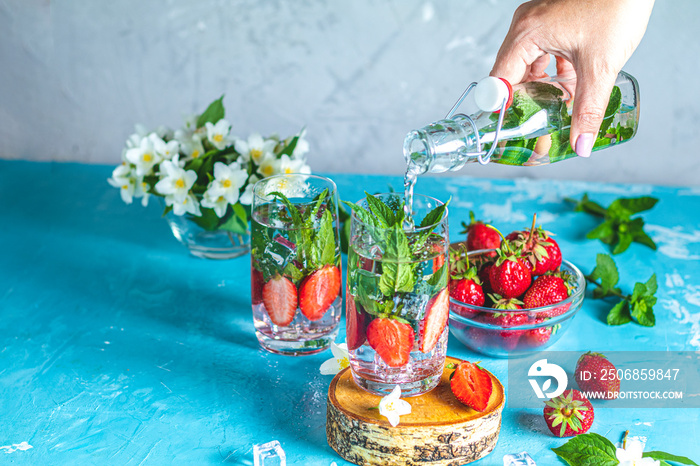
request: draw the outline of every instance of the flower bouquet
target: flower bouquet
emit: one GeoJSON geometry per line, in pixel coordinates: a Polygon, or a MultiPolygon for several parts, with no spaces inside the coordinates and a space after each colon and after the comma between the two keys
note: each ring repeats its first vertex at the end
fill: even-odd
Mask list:
{"type": "Polygon", "coordinates": [[[308,148],[304,130],[284,140],[275,135],[265,138],[255,132],[246,140],[238,138],[231,133],[231,124],[225,118],[223,96],[210,104],[202,114],[186,118],[184,126],[176,131],[161,127],[151,133],[138,124],[135,133],[128,138],[122,153],[122,163],[116,167],[108,181],[111,185],[120,189],[122,200],[129,205],[138,198],[145,207],[151,195],[159,197],[164,207],[164,215],[168,221],[175,237],[189,248],[195,256],[210,258],[233,258],[249,251],[249,219],[253,185],[260,179],[283,173],[312,173],[305,159],[308,148]]]}

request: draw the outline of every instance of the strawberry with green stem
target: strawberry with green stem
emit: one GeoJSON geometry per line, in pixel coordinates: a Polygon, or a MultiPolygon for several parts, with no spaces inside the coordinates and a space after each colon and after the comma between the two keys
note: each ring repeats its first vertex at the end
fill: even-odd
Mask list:
{"type": "Polygon", "coordinates": [[[569,389],[557,397],[545,402],[543,414],[547,425],[552,434],[558,437],[568,437],[583,434],[589,430],[594,420],[594,412],[593,407],[590,402],[579,390],[569,389]]]}
{"type": "MultiPolygon", "coordinates": [[[[471,264],[464,244],[460,244],[458,248],[450,251],[450,271],[449,294],[452,298],[465,304],[475,306],[483,306],[485,302],[485,295],[475,266],[471,264]]],[[[467,318],[476,314],[466,309],[463,311],[470,314],[467,318]]],[[[464,316],[462,312],[457,313],[464,316]]]]}
{"type": "Polygon", "coordinates": [[[603,354],[589,351],[583,354],[577,362],[574,373],[575,379],[580,389],[587,392],[597,392],[602,394],[601,399],[616,399],[620,391],[620,379],[616,377],[617,369],[603,354]]]}
{"type": "Polygon", "coordinates": [[[472,251],[486,249],[495,249],[499,247],[501,243],[501,236],[489,225],[482,221],[477,221],[473,211],[470,211],[470,223],[461,222],[464,229],[460,234],[467,234],[466,243],[468,251],[472,251]]]}
{"type": "MultiPolygon", "coordinates": [[[[547,274],[537,277],[524,295],[523,300],[526,309],[530,309],[548,306],[558,303],[567,299],[571,294],[573,288],[571,275],[566,272],[548,272],[547,274]]],[[[570,303],[559,306],[553,307],[545,311],[537,313],[536,317],[541,318],[555,317],[566,313],[570,307],[570,303]]]]}
{"type": "Polygon", "coordinates": [[[536,227],[537,214],[534,213],[531,228],[523,231],[515,231],[511,233],[506,237],[514,247],[521,250],[526,263],[529,267],[533,276],[541,275],[549,271],[555,271],[560,267],[562,260],[562,256],[561,251],[556,241],[552,238],[552,234],[546,231],[541,227],[536,227]]]}
{"type": "MultiPolygon", "coordinates": [[[[523,260],[522,253],[519,249],[515,249],[507,239],[503,238],[501,245],[497,250],[497,258],[495,263],[489,270],[489,282],[494,292],[504,298],[518,298],[527,290],[531,283],[532,279],[530,269],[523,260]]],[[[502,238],[502,234],[494,228],[494,229],[502,238]]]]}

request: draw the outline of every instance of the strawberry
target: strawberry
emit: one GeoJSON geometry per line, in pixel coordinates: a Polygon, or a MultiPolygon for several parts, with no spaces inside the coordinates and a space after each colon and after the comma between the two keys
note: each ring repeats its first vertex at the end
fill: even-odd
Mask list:
{"type": "MultiPolygon", "coordinates": [[[[548,274],[537,277],[525,294],[523,300],[525,307],[529,309],[552,305],[562,301],[568,298],[571,292],[569,284],[570,276],[563,271],[558,273],[548,274]]],[[[537,314],[537,318],[554,317],[563,314],[568,310],[570,304],[565,304],[537,314]]]]}
{"type": "Polygon", "coordinates": [[[356,303],[352,295],[346,292],[346,343],[349,350],[354,350],[362,346],[366,340],[366,329],[368,316],[362,308],[362,306],[356,303]]]}
{"type": "Polygon", "coordinates": [[[593,391],[606,393],[601,399],[616,399],[620,391],[620,379],[616,377],[617,371],[615,367],[603,354],[591,352],[587,352],[580,357],[576,366],[574,375],[579,387],[583,391],[593,391]]]}
{"type": "Polygon", "coordinates": [[[449,315],[449,293],[447,288],[445,288],[428,302],[426,314],[424,318],[419,325],[421,337],[419,345],[420,351],[424,353],[432,351],[437,344],[447,324],[449,315]]]}
{"type": "Polygon", "coordinates": [[[262,289],[262,300],[271,321],[278,326],[288,326],[294,319],[297,307],[297,289],[291,281],[283,276],[277,275],[265,284],[262,289]]]}
{"type": "Polygon", "coordinates": [[[315,321],[321,319],[328,309],[338,296],[341,288],[341,273],[338,267],[332,265],[328,265],[314,272],[303,280],[299,289],[299,307],[303,315],[310,320],[315,321]]]}
{"type": "Polygon", "coordinates": [[[516,231],[511,233],[506,237],[515,248],[521,249],[526,263],[529,267],[533,276],[541,275],[550,271],[555,271],[560,267],[562,260],[562,256],[561,251],[556,241],[551,238],[551,234],[540,227],[535,228],[536,218],[536,214],[534,214],[531,228],[521,231],[516,231]]]}
{"type": "Polygon", "coordinates": [[[410,358],[410,354],[414,344],[414,333],[413,329],[409,324],[401,322],[395,319],[385,318],[376,318],[368,325],[367,332],[367,340],[370,345],[387,365],[391,367],[401,367],[407,364],[410,358]]]}
{"type": "MultiPolygon", "coordinates": [[[[492,308],[502,310],[505,312],[499,312],[485,313],[478,317],[479,321],[503,328],[517,327],[528,322],[528,315],[525,313],[512,311],[522,309],[522,302],[516,299],[506,299],[496,295],[490,295],[491,300],[495,302],[492,308]]],[[[520,339],[525,332],[524,330],[505,330],[501,331],[492,331],[492,338],[494,344],[498,347],[509,351],[515,349],[520,339]]]]}
{"type": "MultiPolygon", "coordinates": [[[[542,346],[548,342],[552,334],[558,330],[559,326],[557,323],[557,325],[543,326],[526,331],[522,339],[526,346],[535,348],[542,346]]],[[[548,319],[542,318],[536,318],[533,324],[539,324],[544,322],[548,319]]]]}
{"type": "Polygon", "coordinates": [[[521,339],[526,331],[522,330],[507,330],[505,331],[498,332],[495,340],[498,347],[507,351],[511,351],[515,349],[518,345],[521,339]]]}
{"type": "Polygon", "coordinates": [[[257,305],[263,302],[262,290],[264,285],[263,274],[259,271],[253,267],[251,267],[251,300],[253,305],[257,305]]]}
{"type": "Polygon", "coordinates": [[[489,282],[494,293],[500,295],[504,298],[516,298],[522,295],[530,285],[532,279],[530,271],[528,267],[523,260],[520,251],[515,251],[508,240],[504,240],[501,246],[496,250],[498,257],[495,263],[489,270],[489,282]]]}
{"type": "Polygon", "coordinates": [[[464,230],[460,233],[467,234],[466,243],[467,249],[470,251],[485,249],[495,249],[499,247],[501,243],[501,238],[498,232],[482,221],[476,221],[475,218],[473,210],[470,214],[470,224],[462,223],[464,230]]]}
{"type": "Polygon", "coordinates": [[[484,370],[477,365],[464,360],[457,367],[453,373],[450,380],[450,387],[452,392],[459,401],[469,407],[477,411],[482,412],[486,409],[493,390],[493,382],[489,373],[484,370]]]}
{"type": "Polygon", "coordinates": [[[453,299],[469,305],[478,306],[483,306],[485,301],[485,295],[481,285],[481,281],[478,276],[476,267],[470,264],[468,255],[463,244],[461,248],[454,249],[450,251],[450,271],[449,294],[453,299]]]}
{"type": "Polygon", "coordinates": [[[593,423],[594,417],[593,407],[588,399],[584,397],[582,393],[577,390],[569,389],[557,397],[546,402],[543,414],[549,430],[557,437],[568,437],[582,434],[588,431],[593,423]]]}

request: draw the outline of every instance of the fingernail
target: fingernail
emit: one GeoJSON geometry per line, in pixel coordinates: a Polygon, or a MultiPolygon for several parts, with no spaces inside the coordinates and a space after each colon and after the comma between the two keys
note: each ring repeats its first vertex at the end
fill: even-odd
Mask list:
{"type": "Polygon", "coordinates": [[[591,153],[593,147],[594,141],[594,134],[590,133],[584,133],[580,134],[576,141],[575,150],[576,154],[581,157],[589,157],[591,153]]]}

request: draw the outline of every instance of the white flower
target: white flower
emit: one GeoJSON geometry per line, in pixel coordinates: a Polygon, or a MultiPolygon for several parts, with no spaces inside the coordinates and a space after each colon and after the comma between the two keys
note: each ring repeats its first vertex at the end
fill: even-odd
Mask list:
{"type": "Polygon", "coordinates": [[[256,133],[250,135],[247,141],[238,138],[235,142],[235,149],[241,156],[243,161],[247,161],[252,160],[256,165],[260,165],[261,161],[266,157],[273,154],[273,151],[277,142],[273,139],[269,139],[265,140],[260,134],[256,133]]]}
{"type": "Polygon", "coordinates": [[[143,125],[137,124],[135,126],[135,133],[129,136],[126,142],[127,149],[138,147],[140,143],[143,138],[147,137],[148,133],[147,129],[143,125]]]}
{"type": "Polygon", "coordinates": [[[297,159],[304,159],[307,152],[309,152],[309,145],[307,140],[306,142],[305,136],[306,130],[304,129],[299,133],[297,143],[292,153],[292,158],[297,159]]]}
{"type": "Polygon", "coordinates": [[[279,162],[275,155],[267,155],[260,163],[258,169],[258,173],[264,178],[266,178],[278,174],[279,162]]]}
{"type": "Polygon", "coordinates": [[[284,153],[278,161],[277,173],[284,174],[291,174],[295,173],[306,174],[310,174],[311,172],[310,167],[305,164],[304,160],[300,160],[292,158],[285,154],[284,153]]]}
{"type": "Polygon", "coordinates": [[[225,215],[229,205],[229,202],[221,195],[217,196],[212,194],[208,189],[204,194],[202,199],[201,206],[204,207],[213,209],[216,215],[221,218],[225,215]]]}
{"type": "Polygon", "coordinates": [[[176,132],[176,137],[180,142],[181,148],[184,154],[190,158],[195,159],[201,156],[205,153],[201,138],[203,136],[195,134],[188,137],[182,137],[185,135],[180,135],[180,138],[176,132]]]}
{"type": "Polygon", "coordinates": [[[152,141],[154,150],[157,156],[161,159],[167,160],[171,160],[175,155],[179,154],[179,142],[176,140],[172,140],[166,143],[164,140],[154,133],[148,136],[152,141]]]}
{"type": "Polygon", "coordinates": [[[189,191],[197,179],[197,173],[193,170],[185,170],[179,166],[179,158],[176,154],[172,161],[165,161],[160,164],[161,174],[161,178],[155,186],[155,189],[160,193],[166,196],[166,202],[169,195],[174,203],[184,203],[189,193],[189,191]]]}
{"type": "Polygon", "coordinates": [[[173,130],[166,126],[162,125],[157,128],[155,132],[158,137],[162,139],[172,139],[173,135],[173,130]]]}
{"type": "Polygon", "coordinates": [[[112,176],[107,180],[109,184],[116,188],[120,188],[120,194],[124,203],[128,204],[132,204],[135,187],[135,179],[131,175],[131,169],[125,162],[115,168],[112,173],[112,176]]]}
{"type": "Polygon", "coordinates": [[[221,150],[227,147],[232,142],[230,135],[231,125],[226,119],[220,119],[215,125],[210,122],[206,122],[207,137],[211,144],[215,146],[217,149],[221,150]]]}
{"type": "Polygon", "coordinates": [[[157,153],[156,153],[153,141],[149,136],[141,139],[138,146],[128,149],[125,154],[125,159],[136,166],[136,176],[144,176],[150,174],[154,165],[160,162],[161,159],[157,153]]]}
{"type": "Polygon", "coordinates": [[[255,184],[259,179],[255,174],[251,174],[249,178],[244,192],[240,194],[239,202],[244,205],[251,205],[253,197],[253,189],[255,184]]]}
{"type": "Polygon", "coordinates": [[[643,455],[644,444],[639,439],[632,437],[626,439],[624,448],[616,448],[616,456],[620,466],[659,466],[660,462],[651,458],[643,458],[642,453],[643,455]]]}
{"type": "Polygon", "coordinates": [[[239,198],[240,190],[245,183],[248,177],[247,171],[241,168],[237,161],[227,165],[221,162],[214,163],[214,179],[210,184],[207,190],[212,197],[217,197],[222,196],[231,204],[236,204],[239,198]]]}
{"type": "Polygon", "coordinates": [[[132,197],[138,198],[142,198],[141,203],[143,207],[146,207],[148,204],[150,196],[149,189],[150,189],[150,185],[144,181],[142,177],[140,177],[135,179],[134,193],[132,197]]]}
{"type": "Polygon", "coordinates": [[[349,355],[347,345],[345,342],[337,346],[333,341],[330,348],[334,357],[326,361],[320,366],[320,371],[322,375],[334,375],[349,366],[349,355]]]}
{"type": "Polygon", "coordinates": [[[392,392],[388,395],[382,398],[379,404],[379,414],[386,417],[391,425],[395,427],[399,424],[399,417],[402,415],[406,415],[411,413],[411,405],[406,401],[400,399],[401,393],[400,385],[396,385],[392,392]]]}
{"type": "Polygon", "coordinates": [[[201,216],[201,212],[199,204],[195,197],[191,194],[187,194],[182,200],[177,199],[174,195],[169,195],[165,196],[166,205],[173,207],[173,213],[176,215],[181,216],[187,213],[196,216],[201,216]]]}

